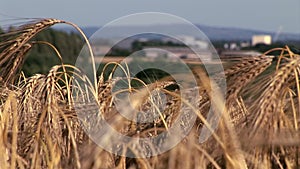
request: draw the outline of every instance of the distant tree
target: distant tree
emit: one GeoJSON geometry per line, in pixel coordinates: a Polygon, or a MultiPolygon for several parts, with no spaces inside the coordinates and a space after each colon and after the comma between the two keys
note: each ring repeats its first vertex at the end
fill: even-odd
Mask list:
{"type": "Polygon", "coordinates": [[[124,56],[125,57],[130,55],[131,53],[131,51],[126,49],[114,48],[110,49],[112,50],[106,55],[113,56],[124,56]]]}
{"type": "Polygon", "coordinates": [[[132,43],[132,49],[133,53],[135,51],[141,50],[145,47],[147,47],[145,46],[149,47],[153,46],[151,47],[167,46],[185,46],[184,44],[177,42],[179,43],[177,43],[170,41],[165,42],[160,40],[151,40],[143,42],[136,40],[132,43]]]}
{"type": "MultiPolygon", "coordinates": [[[[31,41],[45,41],[50,43],[56,47],[60,53],[63,58],[63,63],[74,64],[81,49],[83,45],[83,41],[81,37],[77,34],[73,33],[68,33],[56,30],[50,28],[41,32],[34,37],[31,41]]],[[[26,75],[31,75],[35,73],[45,73],[53,66],[60,63],[59,59],[53,49],[47,45],[37,43],[28,54],[22,69],[26,75]]]]}
{"type": "Polygon", "coordinates": [[[142,43],[141,42],[136,40],[136,41],[133,42],[131,46],[133,47],[131,47],[132,51],[137,51],[142,49],[143,47],[142,43]]]}
{"type": "MultiPolygon", "coordinates": [[[[275,43],[270,45],[262,44],[264,43],[257,44],[254,46],[250,47],[242,48],[242,50],[254,50],[258,51],[262,53],[264,53],[271,49],[276,48],[284,48],[285,46],[285,44],[278,42],[279,43],[275,43]]],[[[280,51],[275,51],[268,54],[272,55],[279,55],[280,53],[280,51]]]]}

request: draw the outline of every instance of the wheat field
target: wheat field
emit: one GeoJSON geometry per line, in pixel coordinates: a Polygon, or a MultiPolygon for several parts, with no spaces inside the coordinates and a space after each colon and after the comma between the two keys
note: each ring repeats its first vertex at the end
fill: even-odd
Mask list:
{"type": "MultiPolygon", "coordinates": [[[[289,47],[273,49],[260,56],[244,59],[224,71],[227,84],[225,103],[225,108],[220,118],[218,126],[210,138],[204,143],[199,143],[199,130],[204,127],[212,128],[206,118],[213,97],[220,97],[210,93],[212,84],[208,85],[208,78],[202,70],[198,69],[193,70],[195,76],[201,79],[198,84],[200,98],[194,101],[198,107],[192,105],[190,100],[181,98],[177,91],[165,89],[176,82],[168,78],[164,78],[152,84],[145,84],[142,89],[127,88],[132,93],[134,105],[138,109],[147,109],[149,104],[153,103],[148,91],[161,91],[168,95],[168,106],[164,111],[152,110],[148,112],[157,111],[160,116],[151,123],[147,124],[137,123],[121,118],[113,102],[116,98],[110,92],[117,79],[110,76],[106,79],[103,72],[98,78],[96,74],[92,78],[97,79],[94,83],[75,66],[62,63],[54,66],[45,74],[37,74],[27,77],[20,71],[26,55],[35,44],[32,40],[38,33],[55,24],[68,24],[74,26],[81,34],[88,44],[88,40],[79,27],[72,23],[56,19],[41,19],[20,26],[10,32],[1,35],[0,50],[0,169],[27,168],[33,169],[38,168],[89,168],[93,169],[104,168],[140,168],[177,169],[186,168],[209,169],[213,168],[242,169],[281,169],[288,168],[293,169],[300,168],[300,135],[299,131],[300,119],[300,56],[292,52],[289,47]],[[90,139],[83,128],[82,122],[78,117],[78,112],[89,114],[95,121],[95,126],[101,126],[97,118],[104,119],[117,130],[124,135],[132,137],[154,137],[172,126],[181,112],[179,107],[183,104],[191,109],[197,116],[196,121],[188,135],[175,147],[164,153],[146,158],[131,158],[113,154],[101,148],[90,139]],[[267,54],[272,51],[280,51],[281,55],[273,57],[267,54]],[[89,102],[85,102],[90,97],[96,102],[89,102]],[[84,82],[84,86],[79,85],[79,81],[84,82]]],[[[128,144],[119,143],[120,151],[125,154],[129,151],[133,154],[146,147],[128,148],[128,144]]],[[[53,45],[44,42],[57,53],[57,57],[63,58],[53,45]]],[[[189,121],[182,120],[182,125],[188,125],[189,121]]],[[[147,153],[153,153],[150,148],[147,153]]]]}

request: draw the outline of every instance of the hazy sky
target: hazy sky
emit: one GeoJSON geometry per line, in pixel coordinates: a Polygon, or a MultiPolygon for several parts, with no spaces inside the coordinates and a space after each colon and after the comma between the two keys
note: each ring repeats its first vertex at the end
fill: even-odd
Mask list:
{"type": "Polygon", "coordinates": [[[82,1],[71,0],[5,0],[0,3],[0,25],[5,19],[12,18],[7,16],[30,18],[43,17],[52,17],[73,22],[80,26],[100,26],[125,15],[140,12],[161,12],[168,13],[182,17],[194,23],[215,26],[221,26],[243,28],[272,31],[277,31],[281,28],[283,32],[287,32],[300,33],[300,0],[213,0],[127,0],[107,0],[103,1],[97,0],[80,0],[82,1]]]}

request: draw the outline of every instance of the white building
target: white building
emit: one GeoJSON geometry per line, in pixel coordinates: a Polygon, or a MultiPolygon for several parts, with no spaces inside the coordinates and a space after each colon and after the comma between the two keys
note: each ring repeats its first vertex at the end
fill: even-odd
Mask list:
{"type": "Polygon", "coordinates": [[[272,41],[271,35],[255,35],[253,36],[252,37],[252,46],[256,46],[254,45],[259,44],[271,45],[272,41]]]}
{"type": "Polygon", "coordinates": [[[189,46],[191,47],[195,47],[201,49],[207,49],[209,47],[209,43],[208,42],[204,40],[200,40],[195,37],[186,35],[181,35],[179,36],[179,40],[181,40],[184,44],[189,46]]]}

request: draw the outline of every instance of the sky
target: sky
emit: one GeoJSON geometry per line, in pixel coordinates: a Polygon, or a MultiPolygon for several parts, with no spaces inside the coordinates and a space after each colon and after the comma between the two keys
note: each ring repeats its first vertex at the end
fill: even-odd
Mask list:
{"type": "Polygon", "coordinates": [[[46,0],[27,0],[23,1],[17,0],[1,0],[0,7],[0,25],[9,19],[22,18],[41,18],[50,17],[70,21],[82,27],[91,26],[102,26],[120,17],[140,12],[160,12],[167,13],[181,17],[193,23],[211,26],[242,28],[276,32],[280,31],[300,34],[300,0],[224,0],[162,0],[111,0],[46,0]]]}

